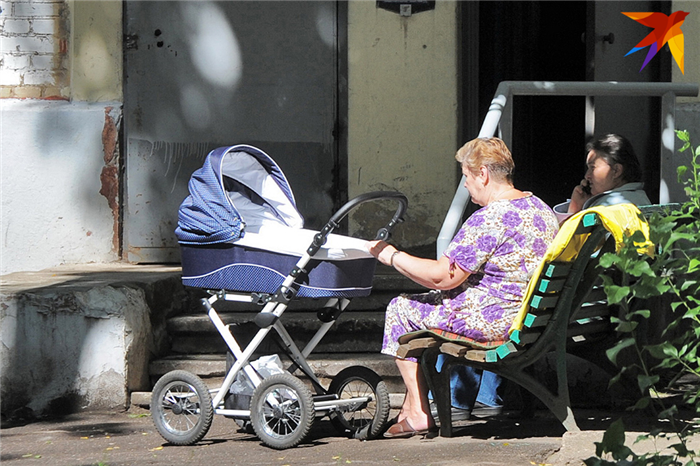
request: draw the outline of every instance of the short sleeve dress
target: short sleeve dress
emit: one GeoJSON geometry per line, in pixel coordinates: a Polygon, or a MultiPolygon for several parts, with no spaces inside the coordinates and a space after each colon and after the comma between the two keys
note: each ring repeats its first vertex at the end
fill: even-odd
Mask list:
{"type": "Polygon", "coordinates": [[[387,308],[382,353],[395,356],[398,348],[398,338],[405,333],[428,328],[439,328],[483,342],[504,339],[520,307],[528,282],[558,231],[558,221],[551,208],[534,195],[528,193],[526,197],[513,200],[497,200],[473,213],[462,226],[444,253],[452,265],[457,266],[470,273],[466,281],[455,289],[444,291],[435,290],[417,295],[402,295],[392,300],[387,308]]]}

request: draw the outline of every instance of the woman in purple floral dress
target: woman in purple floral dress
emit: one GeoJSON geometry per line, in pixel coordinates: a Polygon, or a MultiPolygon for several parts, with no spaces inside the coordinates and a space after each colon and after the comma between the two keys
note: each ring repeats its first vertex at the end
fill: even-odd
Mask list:
{"type": "MultiPolygon", "coordinates": [[[[514,166],[510,151],[499,138],[479,138],[469,142],[457,152],[456,158],[460,163],[472,201],[483,207],[468,218],[439,260],[419,258],[399,250],[383,241],[369,242],[369,250],[382,263],[391,266],[407,277],[433,291],[417,295],[402,295],[392,300],[387,309],[382,353],[396,357],[399,337],[405,333],[428,328],[439,328],[485,342],[507,338],[509,328],[520,307],[528,282],[558,230],[558,222],[552,210],[535,195],[515,189],[511,180],[514,166]]],[[[397,364],[407,389],[406,397],[396,423],[384,435],[388,437],[407,437],[435,430],[435,422],[430,414],[427,384],[415,358],[397,359],[397,364]]]]}

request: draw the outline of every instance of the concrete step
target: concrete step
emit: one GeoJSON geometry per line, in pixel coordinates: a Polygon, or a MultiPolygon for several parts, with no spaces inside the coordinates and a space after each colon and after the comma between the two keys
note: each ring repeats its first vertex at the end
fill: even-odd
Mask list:
{"type": "MultiPolygon", "coordinates": [[[[335,354],[310,355],[307,360],[322,385],[327,388],[334,376],[347,367],[358,365],[372,369],[384,380],[391,395],[392,407],[399,407],[403,399],[405,389],[398,370],[394,361],[391,357],[377,353],[339,353],[335,354]]],[[[153,385],[164,374],[173,370],[185,370],[200,376],[211,389],[221,387],[226,371],[226,359],[224,354],[198,354],[200,355],[172,356],[153,361],[149,367],[153,385]]],[[[149,407],[151,392],[134,392],[131,396],[131,403],[144,407],[149,407]]],[[[289,359],[285,355],[280,355],[286,367],[289,363],[289,359]]],[[[298,372],[294,374],[303,380],[307,378],[298,372]]]]}
{"type": "MultiPolygon", "coordinates": [[[[384,312],[358,312],[346,311],[336,321],[314,351],[322,353],[349,352],[379,352],[383,334],[384,312]]],[[[168,320],[167,329],[171,339],[171,353],[180,354],[225,353],[228,349],[207,315],[181,315],[168,320]]],[[[298,346],[302,348],[316,333],[322,323],[315,312],[288,311],[282,316],[281,321],[298,346]]],[[[224,324],[231,324],[231,331],[241,347],[245,347],[259,328],[252,322],[257,313],[245,312],[238,313],[228,312],[219,314],[224,324]]],[[[277,347],[269,336],[265,341],[264,352],[277,352],[277,347]]]]}

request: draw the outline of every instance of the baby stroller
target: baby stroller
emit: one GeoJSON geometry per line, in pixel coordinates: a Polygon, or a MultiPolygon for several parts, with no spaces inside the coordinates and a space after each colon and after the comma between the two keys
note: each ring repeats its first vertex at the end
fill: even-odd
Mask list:
{"type": "Polygon", "coordinates": [[[202,167],[193,174],[189,183],[190,194],[181,205],[176,233],[182,252],[182,279],[185,286],[206,290],[209,297],[201,299],[200,303],[228,347],[230,367],[220,388],[211,391],[197,375],[181,370],[170,371],[158,380],[152,392],[151,410],[155,426],[164,439],[175,445],[190,445],[202,439],[210,427],[214,413],[234,419],[244,429],[253,431],[265,445],[278,449],[294,447],[304,439],[317,417],[329,416],[332,423],[341,433],[360,439],[377,437],[386,425],[389,413],[389,393],[382,379],[372,370],[359,366],[345,368],[335,376],[327,389],[322,386],[306,359],[354,297],[370,294],[376,261],[364,248],[365,241],[331,233],[351,210],[365,202],[387,199],[397,201],[398,207],[393,217],[377,234],[377,239],[386,239],[395,225],[402,221],[408,202],[404,194],[393,192],[371,192],[351,200],[335,213],[320,232],[305,230],[290,187],[279,166],[262,150],[246,145],[217,148],[208,155],[202,167]],[[281,318],[291,301],[298,297],[316,298],[328,300],[318,314],[320,327],[303,349],[299,349],[283,325],[281,318]],[[261,307],[254,320],[256,330],[250,342],[242,349],[230,327],[223,322],[215,308],[216,303],[224,301],[250,303],[261,307]],[[280,367],[280,359],[275,355],[251,361],[253,355],[268,334],[274,328],[292,363],[286,370],[280,367]],[[305,375],[313,388],[293,374],[297,369],[305,375]]]}

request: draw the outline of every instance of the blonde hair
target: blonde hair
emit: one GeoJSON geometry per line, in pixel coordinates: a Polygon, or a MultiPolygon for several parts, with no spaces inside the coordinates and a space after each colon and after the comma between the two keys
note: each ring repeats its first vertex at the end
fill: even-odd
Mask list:
{"type": "Polygon", "coordinates": [[[456,160],[473,173],[477,174],[481,166],[486,166],[489,171],[490,175],[502,181],[512,182],[513,178],[514,164],[511,153],[504,142],[498,138],[493,137],[491,138],[477,138],[470,141],[458,150],[455,156],[456,160]]]}

